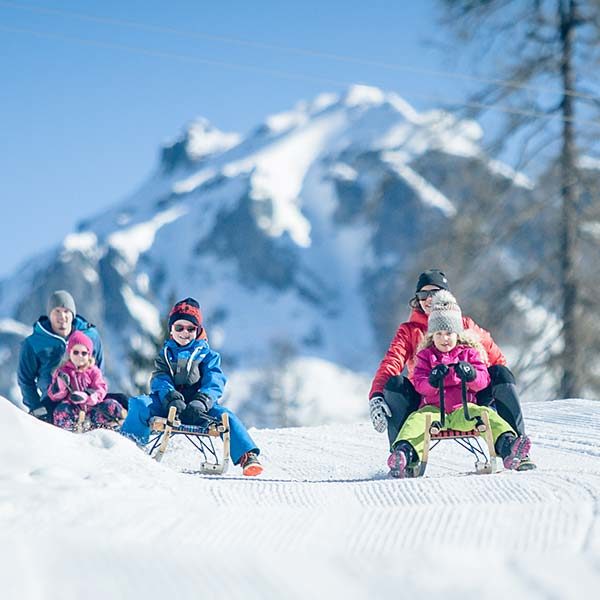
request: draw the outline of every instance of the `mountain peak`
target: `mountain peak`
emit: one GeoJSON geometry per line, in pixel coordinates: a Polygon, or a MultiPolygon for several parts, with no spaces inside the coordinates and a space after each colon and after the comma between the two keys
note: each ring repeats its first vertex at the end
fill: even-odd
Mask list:
{"type": "Polygon", "coordinates": [[[186,127],[184,132],[175,142],[165,145],[162,150],[161,164],[166,172],[174,171],[177,167],[199,161],[209,156],[221,153],[240,143],[241,138],[240,134],[233,132],[226,133],[214,126],[205,117],[198,117],[186,127]]]}
{"type": "Polygon", "coordinates": [[[383,104],[386,100],[386,95],[380,88],[358,84],[357,84],[349,87],[342,101],[347,106],[375,106],[383,104]]]}
{"type": "Polygon", "coordinates": [[[193,121],[187,130],[187,145],[186,149],[188,154],[192,160],[199,160],[209,155],[219,153],[225,151],[239,143],[241,136],[234,132],[226,133],[215,127],[206,119],[201,117],[193,121]]]}

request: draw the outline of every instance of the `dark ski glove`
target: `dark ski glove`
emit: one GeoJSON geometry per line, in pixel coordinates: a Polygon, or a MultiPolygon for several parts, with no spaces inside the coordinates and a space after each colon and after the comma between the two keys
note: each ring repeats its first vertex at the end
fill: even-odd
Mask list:
{"type": "Polygon", "coordinates": [[[177,411],[177,415],[180,415],[186,407],[185,399],[183,395],[179,392],[175,390],[170,390],[165,396],[163,401],[164,407],[167,412],[174,405],[177,411]]]}
{"type": "Polygon", "coordinates": [[[210,420],[205,409],[205,404],[199,400],[192,400],[181,414],[181,422],[188,425],[201,425],[210,420]]]}
{"type": "Polygon", "coordinates": [[[172,404],[176,409],[179,414],[185,407],[185,399],[182,393],[175,390],[169,390],[165,395],[162,402],[163,407],[167,412],[172,404]]]}
{"type": "Polygon", "coordinates": [[[476,371],[474,367],[470,363],[466,361],[459,361],[454,367],[455,371],[457,375],[462,381],[469,382],[473,381],[476,377],[476,371]]]}
{"type": "Polygon", "coordinates": [[[58,394],[65,391],[65,388],[67,391],[71,391],[70,385],[70,381],[69,376],[65,373],[58,373],[51,387],[50,391],[54,394],[58,394]]]}
{"type": "Polygon", "coordinates": [[[208,412],[214,405],[214,401],[206,394],[202,392],[197,392],[193,398],[192,402],[200,402],[204,407],[204,412],[208,412]]]}
{"type": "Polygon", "coordinates": [[[434,387],[439,387],[441,383],[449,371],[449,367],[443,364],[439,364],[434,367],[431,371],[428,378],[429,383],[434,387]]]}
{"type": "Polygon", "coordinates": [[[70,401],[75,404],[83,404],[88,400],[88,396],[85,392],[75,391],[70,394],[70,401]]]}

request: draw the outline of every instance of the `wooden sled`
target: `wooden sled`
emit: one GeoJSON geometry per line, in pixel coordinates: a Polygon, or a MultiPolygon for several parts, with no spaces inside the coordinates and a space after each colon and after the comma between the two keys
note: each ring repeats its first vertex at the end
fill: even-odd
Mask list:
{"type": "Polygon", "coordinates": [[[462,406],[466,420],[473,421],[474,425],[473,429],[467,432],[450,429],[445,426],[445,406],[443,380],[440,384],[439,392],[440,402],[440,421],[432,421],[432,414],[428,413],[426,417],[424,437],[424,446],[422,459],[420,463],[408,469],[408,477],[419,477],[424,475],[427,465],[430,450],[444,440],[453,440],[475,456],[475,474],[492,474],[502,470],[502,462],[496,455],[488,413],[484,412],[482,416],[470,417],[467,404],[467,394],[466,381],[461,379],[462,406]],[[487,454],[483,447],[482,439],[487,447],[487,454]]]}
{"type": "MultiPolygon", "coordinates": [[[[75,433],[83,433],[94,430],[101,429],[106,429],[115,431],[119,429],[123,422],[125,418],[115,420],[106,424],[107,425],[103,427],[99,427],[93,428],[90,422],[87,418],[87,414],[84,410],[80,409],[78,414],[78,418],[73,431],[75,433]]],[[[124,417],[127,413],[127,411],[124,411],[124,417]]]]}
{"type": "Polygon", "coordinates": [[[439,429],[437,425],[432,425],[432,415],[427,413],[424,437],[424,445],[422,461],[414,467],[411,476],[419,477],[424,475],[427,465],[430,450],[445,440],[453,440],[475,456],[475,474],[492,474],[502,470],[502,461],[496,456],[488,414],[484,413],[482,417],[483,427],[480,425],[467,432],[446,428],[439,429]],[[482,444],[482,441],[487,448],[487,453],[482,444]]]}
{"type": "Polygon", "coordinates": [[[222,413],[221,422],[211,417],[206,416],[206,424],[194,426],[182,424],[176,417],[176,407],[171,407],[167,417],[153,417],[150,422],[151,436],[147,446],[149,454],[157,461],[161,461],[166,451],[171,438],[178,435],[184,436],[203,456],[199,471],[203,474],[214,474],[219,475],[225,473],[228,469],[230,457],[230,431],[228,413],[222,413]],[[223,442],[223,453],[221,459],[212,439],[217,437],[221,437],[223,442]]]}

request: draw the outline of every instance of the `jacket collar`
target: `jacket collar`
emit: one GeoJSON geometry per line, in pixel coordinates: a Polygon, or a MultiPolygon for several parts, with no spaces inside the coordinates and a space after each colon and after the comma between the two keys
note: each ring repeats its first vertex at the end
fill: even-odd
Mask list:
{"type": "Polygon", "coordinates": [[[185,346],[180,346],[174,339],[170,339],[166,341],[165,346],[171,350],[175,355],[182,351],[193,352],[198,348],[207,345],[206,340],[202,339],[197,339],[193,340],[185,346]]]}
{"type": "MultiPolygon", "coordinates": [[[[34,330],[42,334],[46,334],[62,340],[66,342],[66,339],[53,332],[49,317],[44,315],[38,319],[34,325],[34,330]]],[[[71,333],[77,330],[86,332],[93,327],[86,319],[78,315],[73,319],[71,333]]]]}
{"type": "Polygon", "coordinates": [[[420,311],[413,309],[411,313],[409,318],[409,322],[419,325],[423,326],[427,328],[428,319],[428,315],[420,311]]]}

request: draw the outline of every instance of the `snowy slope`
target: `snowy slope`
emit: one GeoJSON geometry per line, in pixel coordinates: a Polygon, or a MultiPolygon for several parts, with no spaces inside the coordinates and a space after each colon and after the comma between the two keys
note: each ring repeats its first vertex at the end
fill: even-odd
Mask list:
{"type": "Polygon", "coordinates": [[[597,403],[580,399],[527,404],[527,423],[534,442],[533,455],[540,469],[527,473],[505,472],[490,476],[464,476],[472,461],[464,451],[449,442],[433,451],[427,478],[399,481],[385,478],[385,440],[366,423],[308,428],[251,431],[263,449],[264,475],[254,480],[243,479],[235,467],[225,477],[205,477],[180,471],[193,470],[195,456],[186,448],[176,446],[161,465],[154,463],[131,443],[112,432],[93,432],[79,437],[35,421],[8,403],[0,400],[0,567],[4,600],[40,600],[219,597],[237,599],[438,597],[473,598],[579,599],[592,597],[600,584],[600,417],[597,403]]]}

